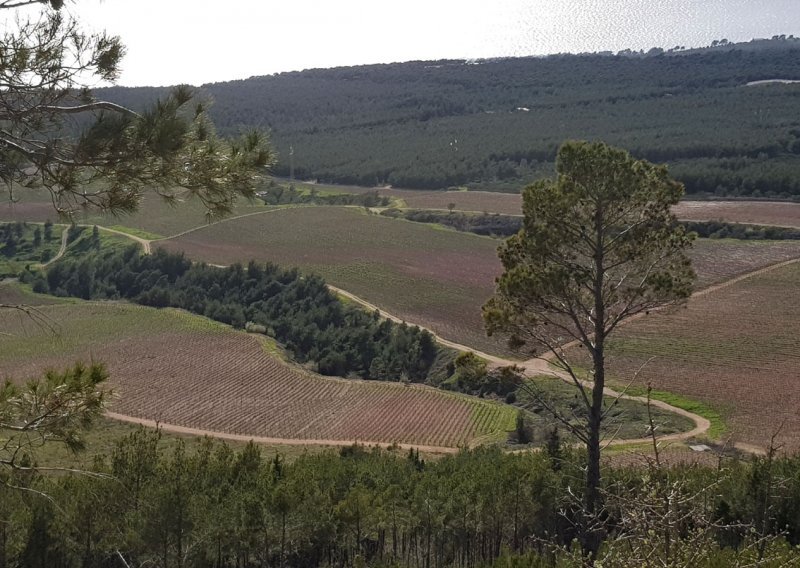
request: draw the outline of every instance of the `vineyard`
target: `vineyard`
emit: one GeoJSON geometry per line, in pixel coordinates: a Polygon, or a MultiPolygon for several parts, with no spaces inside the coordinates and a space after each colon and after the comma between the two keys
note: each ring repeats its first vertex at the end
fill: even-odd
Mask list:
{"type": "Polygon", "coordinates": [[[770,265],[800,257],[800,241],[755,241],[724,239],[698,239],[694,243],[690,254],[694,268],[697,274],[696,291],[705,288],[770,265]]]}
{"type": "MultiPolygon", "coordinates": [[[[301,183],[297,185],[306,190],[313,188],[319,192],[363,193],[377,190],[379,194],[395,199],[395,206],[404,208],[445,210],[451,207],[456,211],[486,212],[507,215],[521,215],[522,198],[520,194],[477,191],[429,191],[386,188],[370,188],[301,183]]],[[[689,221],[719,221],[759,225],[800,228],[800,203],[793,203],[769,201],[716,201],[710,200],[698,201],[686,200],[673,207],[673,211],[679,219],[689,221]]]]}
{"type": "MultiPolygon", "coordinates": [[[[639,367],[655,356],[644,368],[640,376],[641,386],[651,381],[655,389],[669,391],[697,399],[720,411],[724,417],[732,440],[766,447],[772,435],[778,433],[777,441],[790,451],[800,450],[800,391],[798,387],[800,359],[800,298],[796,292],[800,279],[800,262],[759,274],[690,301],[686,309],[640,319],[620,328],[609,345],[610,356],[606,357],[613,375],[619,383],[629,379],[639,367]]],[[[580,361],[580,353],[572,354],[580,361]]]]}
{"type": "Polygon", "coordinates": [[[105,361],[110,371],[115,397],[111,410],[117,413],[192,428],[252,436],[298,440],[360,441],[454,447],[478,440],[501,440],[514,426],[514,408],[416,385],[323,378],[292,366],[269,354],[263,344],[255,337],[177,310],[158,310],[120,303],[73,302],[41,307],[40,314],[45,326],[24,316],[4,318],[0,326],[0,374],[21,379],[39,375],[46,369],[66,365],[78,359],[105,361]]]}

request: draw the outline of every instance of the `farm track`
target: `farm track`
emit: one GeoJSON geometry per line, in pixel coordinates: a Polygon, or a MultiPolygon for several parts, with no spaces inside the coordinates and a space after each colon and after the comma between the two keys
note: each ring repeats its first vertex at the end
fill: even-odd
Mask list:
{"type": "Polygon", "coordinates": [[[184,435],[201,436],[232,441],[245,442],[254,441],[252,442],[268,445],[289,445],[334,446],[338,447],[351,445],[357,443],[372,447],[377,446],[385,448],[399,448],[405,450],[414,449],[429,453],[444,454],[453,454],[458,452],[459,448],[443,446],[436,446],[412,444],[376,442],[364,440],[356,440],[352,441],[342,440],[279,438],[236,434],[174,425],[147,419],[143,419],[113,412],[106,412],[105,416],[112,419],[128,423],[154,428],[160,428],[166,432],[184,435]]]}
{"type": "Polygon", "coordinates": [[[40,263],[34,266],[40,268],[44,268],[48,266],[61,258],[65,252],[67,244],[69,227],[65,227],[62,233],[60,247],[55,256],[46,262],[44,263],[40,263]]]}
{"type": "MultiPolygon", "coordinates": [[[[340,446],[352,443],[340,440],[304,440],[292,438],[271,438],[232,434],[216,431],[184,427],[170,424],[157,424],[153,421],[115,413],[106,413],[110,418],[152,427],[157,425],[170,432],[242,441],[250,440],[267,444],[296,445],[300,444],[340,446]]],[[[486,354],[467,346],[441,338],[431,330],[427,329],[440,344],[461,351],[470,351],[497,366],[515,365],[522,368],[528,375],[543,375],[558,378],[572,384],[572,379],[566,373],[554,369],[547,358],[534,358],[521,362],[486,354]]],[[[661,409],[686,417],[694,422],[695,427],[689,431],[656,437],[661,442],[685,441],[705,434],[711,427],[710,421],[702,416],[658,400],[650,399],[650,404],[661,409]]],[[[742,281],[800,261],[799,257],[767,266],[695,292],[690,298],[698,298],[726,288],[742,281]]],[[[373,311],[377,310],[385,318],[398,323],[404,321],[356,295],[328,284],[329,289],[373,311]]],[[[151,252],[151,243],[181,236],[201,229],[209,225],[202,225],[163,239],[147,240],[124,232],[102,227],[98,228],[127,237],[141,244],[146,255],[151,252]]],[[[396,444],[393,446],[407,449],[411,447],[434,453],[455,453],[457,448],[437,446],[424,446],[409,444],[396,444]]],[[[642,403],[648,402],[646,397],[628,395],[610,388],[604,388],[605,396],[642,403]]],[[[651,443],[651,438],[615,439],[607,441],[605,446],[651,443]]],[[[279,208],[240,215],[218,222],[223,222],[283,210],[279,208]]],[[[750,453],[763,453],[762,449],[747,444],[736,444],[737,448],[750,453]]],[[[391,445],[360,440],[361,443],[386,447],[391,445]]]]}

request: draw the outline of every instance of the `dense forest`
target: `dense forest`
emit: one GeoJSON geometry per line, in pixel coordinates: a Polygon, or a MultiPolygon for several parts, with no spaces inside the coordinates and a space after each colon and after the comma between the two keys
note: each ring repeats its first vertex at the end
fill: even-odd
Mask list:
{"type": "MultiPolygon", "coordinates": [[[[109,455],[96,458],[91,474],[43,475],[26,471],[0,471],[0,566],[24,566],[32,568],[222,567],[411,566],[416,568],[492,566],[505,567],[573,567],[583,565],[575,549],[570,550],[580,508],[582,454],[556,443],[537,453],[507,454],[495,448],[466,451],[431,462],[421,459],[417,452],[392,452],[355,446],[302,457],[288,464],[280,455],[266,456],[252,443],[237,451],[207,439],[193,452],[181,442],[166,450],[157,431],[141,429],[120,440],[109,455]]],[[[607,536],[597,566],[773,567],[795,565],[800,534],[800,460],[759,458],[750,463],[722,459],[718,467],[645,467],[608,469],[605,474],[605,511],[602,522],[607,536]]]]}
{"type": "Polygon", "coordinates": [[[340,301],[318,276],[302,275],[295,269],[283,269],[271,264],[263,265],[251,262],[245,267],[238,264],[225,268],[192,263],[182,255],[157,249],[152,255],[142,256],[136,244],[125,248],[92,248],[64,258],[48,269],[46,276],[29,272],[22,278],[31,282],[36,292],[87,299],[128,299],[147,306],[180,308],[236,327],[267,334],[280,342],[297,362],[313,364],[313,369],[321,374],[397,381],[404,377],[411,382],[439,382],[452,373],[452,353],[439,347],[430,333],[415,326],[397,324],[340,301]]]}
{"type": "MultiPolygon", "coordinates": [[[[592,54],[468,61],[426,61],[293,72],[202,86],[214,103],[210,112],[220,132],[231,135],[249,127],[269,129],[281,159],[275,173],[328,182],[418,188],[465,186],[511,191],[538,177],[550,174],[557,147],[566,139],[602,139],[641,158],[669,164],[672,174],[686,184],[689,193],[734,196],[800,197],[800,115],[796,114],[800,84],[766,84],[747,86],[749,82],[777,79],[800,80],[800,39],[778,38],[702,50],[616,54],[592,54]]],[[[100,96],[138,108],[167,91],[154,88],[114,88],[101,91],[100,96]]]]}

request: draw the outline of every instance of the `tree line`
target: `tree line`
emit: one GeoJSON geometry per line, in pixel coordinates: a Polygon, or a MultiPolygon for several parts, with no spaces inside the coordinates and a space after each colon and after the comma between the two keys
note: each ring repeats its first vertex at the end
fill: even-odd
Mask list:
{"type": "MultiPolygon", "coordinates": [[[[539,453],[508,454],[493,448],[471,450],[432,461],[423,460],[417,452],[390,451],[353,446],[287,461],[279,454],[269,455],[251,443],[238,450],[206,439],[191,450],[180,440],[167,450],[158,431],[140,429],[118,441],[108,454],[98,456],[87,474],[49,475],[16,470],[0,474],[0,565],[37,568],[102,567],[212,567],[409,566],[423,568],[451,566],[577,566],[582,562],[574,547],[576,503],[580,498],[581,453],[556,444],[539,453]]],[[[783,566],[798,560],[796,545],[800,542],[800,461],[796,458],[775,459],[768,457],[746,462],[722,460],[719,467],[620,467],[607,470],[605,515],[602,522],[609,537],[598,559],[606,566],[672,565],[696,558],[691,566],[712,567],[748,565],[783,566]]]]}
{"type": "Polygon", "coordinates": [[[225,268],[193,263],[181,254],[157,250],[151,255],[141,255],[136,245],[123,249],[88,249],[77,255],[67,256],[48,269],[46,275],[27,273],[22,277],[31,283],[35,292],[89,299],[127,299],[146,306],[179,308],[237,327],[262,331],[280,342],[296,361],[310,364],[321,374],[397,381],[403,378],[413,382],[438,381],[436,374],[447,373],[447,364],[454,354],[439,347],[430,333],[415,326],[394,323],[359,308],[342,303],[318,276],[301,274],[297,269],[284,269],[272,264],[260,265],[252,260],[246,267],[238,264],[225,268]]]}

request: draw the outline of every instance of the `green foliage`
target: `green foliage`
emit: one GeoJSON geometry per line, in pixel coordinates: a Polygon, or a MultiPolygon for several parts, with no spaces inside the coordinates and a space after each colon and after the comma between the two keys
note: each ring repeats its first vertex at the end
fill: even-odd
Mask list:
{"type": "Polygon", "coordinates": [[[677,224],[671,208],[681,197],[684,187],[669,178],[665,167],[632,158],[627,152],[600,143],[566,142],[558,152],[556,180],[543,180],[525,188],[523,198],[524,228],[500,247],[499,254],[505,272],[497,279],[496,295],[485,304],[483,313],[488,333],[508,333],[510,346],[519,348],[529,343],[551,352],[565,377],[574,383],[580,408],[586,414],[577,422],[542,397],[539,401],[587,447],[587,469],[580,537],[583,553],[596,560],[603,536],[594,521],[601,501],[600,489],[601,430],[611,408],[604,407],[605,341],[620,323],[638,314],[688,299],[695,276],[686,253],[693,237],[677,224]],[[585,386],[563,354],[562,345],[572,340],[589,352],[593,363],[589,381],[585,386]]]}
{"type": "Polygon", "coordinates": [[[517,216],[484,213],[476,214],[450,211],[446,212],[431,210],[411,210],[387,209],[380,214],[394,218],[401,218],[416,222],[440,224],[461,231],[471,232],[479,235],[490,236],[508,237],[519,231],[522,226],[522,219],[517,216]]]}
{"type": "MultiPolygon", "coordinates": [[[[160,432],[140,429],[120,440],[109,454],[95,460],[94,475],[42,476],[28,480],[29,488],[49,495],[52,502],[34,493],[22,499],[0,484],[0,519],[7,523],[0,549],[9,564],[82,566],[121,555],[128,565],[207,566],[250,568],[266,564],[290,567],[363,565],[376,566],[506,566],[579,566],[583,560],[575,545],[574,478],[582,466],[582,456],[564,447],[555,468],[551,457],[543,453],[504,454],[496,449],[471,450],[434,460],[423,460],[417,451],[395,453],[355,445],[290,461],[250,443],[236,450],[207,439],[190,452],[180,443],[167,448],[160,432]]],[[[726,461],[723,468],[615,469],[607,471],[608,508],[603,522],[610,535],[597,560],[603,566],[643,566],[649,559],[676,566],[680,559],[696,559],[690,566],[786,566],[797,562],[800,525],[792,512],[800,497],[797,457],[754,463],[726,461]],[[766,502],[772,521],[760,523],[766,502]]]]}
{"type": "Polygon", "coordinates": [[[668,178],[666,168],[634,159],[627,153],[600,143],[570,142],[564,144],[559,153],[556,179],[540,181],[526,188],[523,195],[524,226],[522,231],[505,242],[499,252],[505,271],[498,280],[496,296],[483,307],[488,333],[506,332],[516,346],[532,342],[549,349],[561,342],[561,335],[580,341],[592,351],[593,347],[587,339],[592,333],[609,332],[622,320],[656,307],[689,297],[694,276],[686,252],[692,238],[676,221],[669,208],[682,196],[682,186],[668,178]]]}
{"type": "Polygon", "coordinates": [[[532,436],[525,420],[525,412],[522,410],[518,410],[516,418],[515,427],[516,441],[520,444],[527,444],[532,442],[532,436]]]}
{"type": "Polygon", "coordinates": [[[332,205],[353,205],[367,207],[384,207],[389,204],[390,198],[379,195],[377,190],[356,194],[342,193],[320,194],[313,185],[309,191],[298,191],[293,184],[285,185],[271,180],[266,188],[256,194],[268,205],[305,204],[332,205]]]}
{"type": "MultiPolygon", "coordinates": [[[[395,218],[400,218],[416,222],[440,224],[458,230],[487,236],[510,237],[519,231],[523,225],[523,219],[517,216],[483,213],[446,212],[436,210],[386,209],[380,215],[395,218]]],[[[694,233],[700,238],[751,240],[800,240],[800,230],[790,228],[731,223],[719,221],[680,221],[679,224],[685,227],[688,232],[694,233]]]]}
{"type": "Polygon", "coordinates": [[[0,10],[15,14],[0,35],[4,55],[0,60],[0,72],[4,87],[0,102],[0,113],[3,117],[0,181],[26,190],[38,184],[49,190],[56,210],[66,217],[87,207],[112,212],[135,211],[144,192],[153,191],[169,201],[192,195],[202,202],[210,218],[229,213],[238,197],[253,197],[256,179],[275,159],[264,134],[252,131],[231,142],[218,138],[203,105],[197,103],[190,88],[181,85],[139,112],[96,98],[90,87],[96,83],[116,80],[124,49],[119,38],[103,33],[87,33],[59,1],[0,3],[0,10]]]}
{"type": "Polygon", "coordinates": [[[55,241],[42,240],[42,227],[22,222],[0,224],[0,276],[16,277],[28,265],[45,262],[58,251],[60,243],[55,241]]]}
{"type": "Polygon", "coordinates": [[[84,448],[81,433],[93,424],[101,414],[108,396],[104,383],[108,376],[103,366],[99,364],[88,366],[77,363],[63,372],[48,371],[42,379],[30,379],[23,385],[18,385],[7,379],[0,389],[0,430],[3,434],[3,443],[0,447],[0,476],[5,475],[6,469],[28,471],[35,460],[36,451],[47,442],[58,441],[75,451],[84,448]]]}

